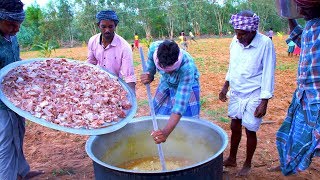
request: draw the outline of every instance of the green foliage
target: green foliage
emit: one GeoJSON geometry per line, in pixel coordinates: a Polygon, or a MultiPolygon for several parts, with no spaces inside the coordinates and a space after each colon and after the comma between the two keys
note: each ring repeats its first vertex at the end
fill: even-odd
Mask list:
{"type": "Polygon", "coordinates": [[[33,45],[32,48],[32,49],[39,50],[43,58],[44,57],[50,57],[50,56],[53,50],[54,52],[56,48],[56,47],[51,45],[49,42],[49,41],[44,42],[46,43],[41,43],[33,45]]]}
{"type": "Polygon", "coordinates": [[[143,43],[148,49],[153,41],[153,39],[152,38],[146,39],[148,38],[143,38],[142,40],[141,38],[141,43],[143,43]]]}
{"type": "Polygon", "coordinates": [[[276,35],[282,38],[284,34],[285,36],[285,33],[283,32],[277,32],[276,35]]]}
{"type": "MultiPolygon", "coordinates": [[[[26,12],[26,18],[18,35],[19,40],[22,46],[30,46],[39,42],[43,42],[55,39],[60,45],[70,45],[72,48],[74,41],[81,45],[82,41],[87,43],[90,37],[99,32],[96,22],[95,16],[100,10],[111,9],[116,11],[120,21],[117,27],[116,32],[130,42],[133,38],[133,34],[137,32],[140,37],[146,37],[140,41],[148,47],[153,40],[167,38],[174,39],[183,30],[187,33],[189,29],[193,31],[195,35],[225,35],[229,32],[233,32],[233,28],[229,23],[230,15],[245,9],[250,9],[260,16],[260,31],[264,32],[272,27],[275,32],[287,32],[287,20],[278,16],[273,0],[257,0],[253,1],[233,0],[224,0],[222,5],[212,1],[174,0],[169,1],[157,0],[116,1],[98,0],[76,0],[72,1],[64,0],[55,0],[48,3],[46,7],[42,8],[35,2],[32,6],[27,7],[26,12]]],[[[303,25],[303,20],[298,21],[303,25]]]]}

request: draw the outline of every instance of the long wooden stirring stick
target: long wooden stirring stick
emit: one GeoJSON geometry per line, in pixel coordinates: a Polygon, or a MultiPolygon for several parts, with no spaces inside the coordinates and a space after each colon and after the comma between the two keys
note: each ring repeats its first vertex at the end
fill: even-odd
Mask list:
{"type": "MultiPolygon", "coordinates": [[[[146,84],[147,93],[148,97],[148,100],[150,108],[152,118],[153,128],[154,130],[158,130],[158,126],[155,114],[154,107],[152,101],[151,91],[150,88],[150,84],[146,84]]],[[[163,172],[164,171],[166,170],[166,166],[164,156],[163,150],[161,144],[157,144],[159,159],[160,157],[160,161],[162,168],[163,172]]],[[[141,46],[139,49],[139,51],[140,55],[143,69],[143,72],[146,72],[147,70],[146,64],[144,58],[143,50],[141,46]]]]}

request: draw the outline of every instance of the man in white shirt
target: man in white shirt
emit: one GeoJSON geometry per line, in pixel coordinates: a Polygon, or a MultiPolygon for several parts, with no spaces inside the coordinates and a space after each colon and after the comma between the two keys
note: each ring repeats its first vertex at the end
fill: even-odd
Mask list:
{"type": "Polygon", "coordinates": [[[227,101],[227,94],[229,97],[228,116],[232,119],[231,126],[232,133],[231,138],[231,145],[229,157],[224,162],[224,166],[236,166],[236,156],[242,133],[242,126],[244,126],[246,130],[247,140],[247,146],[246,159],[241,170],[239,171],[238,176],[245,176],[249,173],[251,166],[252,158],[256,148],[257,142],[256,132],[259,128],[262,121],[262,118],[266,113],[268,101],[273,95],[274,89],[274,76],[276,61],[274,46],[270,38],[258,32],[259,18],[257,15],[250,11],[243,11],[235,15],[232,15],[230,22],[234,27],[236,35],[233,39],[230,46],[230,57],[229,68],[226,77],[226,81],[219,95],[219,99],[224,102],[227,101]]]}

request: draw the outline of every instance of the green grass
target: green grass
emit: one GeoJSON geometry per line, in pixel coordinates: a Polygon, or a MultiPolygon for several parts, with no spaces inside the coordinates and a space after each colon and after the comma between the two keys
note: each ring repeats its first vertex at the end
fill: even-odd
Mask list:
{"type": "Polygon", "coordinates": [[[208,98],[206,97],[201,97],[200,100],[200,106],[203,111],[205,108],[206,103],[208,102],[208,98]]]}
{"type": "Polygon", "coordinates": [[[276,67],[276,69],[281,71],[290,70],[297,70],[297,64],[298,64],[297,62],[293,62],[293,63],[288,64],[290,63],[279,63],[276,67]]]}
{"type": "Polygon", "coordinates": [[[201,96],[200,100],[200,104],[201,110],[205,110],[208,103],[210,103],[209,100],[210,102],[209,98],[212,98],[213,95],[207,95],[205,96],[201,96]]]}
{"type": "Polygon", "coordinates": [[[137,61],[134,61],[133,63],[135,68],[136,67],[137,67],[141,65],[141,63],[137,61]]]}
{"type": "Polygon", "coordinates": [[[198,65],[198,68],[201,73],[202,71],[203,70],[207,69],[205,67],[205,63],[204,58],[194,58],[195,63],[198,65]]]}
{"type": "Polygon", "coordinates": [[[65,168],[67,169],[57,169],[59,170],[54,169],[52,172],[52,175],[55,176],[71,175],[73,175],[75,174],[74,170],[70,168],[65,168]]]}
{"type": "Polygon", "coordinates": [[[214,120],[217,120],[223,122],[228,122],[230,121],[228,117],[226,117],[227,113],[227,109],[223,107],[213,110],[209,109],[206,109],[204,110],[207,115],[214,120]]]}
{"type": "Polygon", "coordinates": [[[219,120],[222,122],[223,122],[227,123],[231,121],[230,120],[229,118],[222,117],[221,116],[219,120]]]}
{"type": "Polygon", "coordinates": [[[138,107],[149,105],[148,102],[148,100],[144,99],[142,100],[138,100],[138,107]]]}

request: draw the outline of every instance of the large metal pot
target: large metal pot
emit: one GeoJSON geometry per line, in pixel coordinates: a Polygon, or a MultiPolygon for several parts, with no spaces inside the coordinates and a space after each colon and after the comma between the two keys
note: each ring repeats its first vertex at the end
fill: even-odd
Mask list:
{"type": "Polygon", "coordinates": [[[299,14],[296,2],[293,0],[274,0],[276,1],[276,5],[278,13],[281,16],[289,19],[293,19],[302,18],[302,15],[299,14]]]}
{"type": "MultiPolygon", "coordinates": [[[[93,161],[95,178],[98,179],[124,179],[128,180],[137,179],[201,179],[222,179],[223,173],[223,152],[227,145],[228,140],[226,132],[218,126],[208,121],[200,119],[182,118],[175,129],[163,145],[164,157],[170,157],[185,158],[193,160],[194,164],[174,170],[148,172],[144,171],[138,171],[119,168],[118,165],[128,161],[140,158],[158,156],[157,147],[150,135],[152,128],[152,122],[151,117],[147,116],[134,119],[124,127],[117,131],[111,133],[98,136],[91,136],[86,143],[86,152],[93,161]]],[[[166,124],[169,116],[158,116],[157,120],[160,128],[166,124]]]]}

